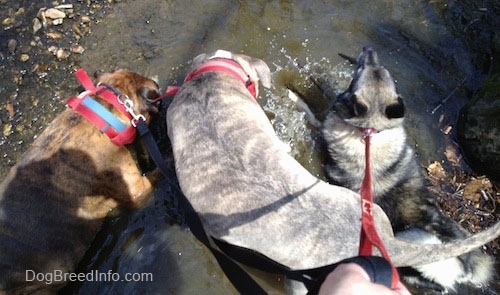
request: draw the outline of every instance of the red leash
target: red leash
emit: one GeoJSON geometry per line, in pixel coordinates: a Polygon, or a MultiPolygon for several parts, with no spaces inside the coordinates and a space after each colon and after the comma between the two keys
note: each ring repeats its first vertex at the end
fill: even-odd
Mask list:
{"type": "Polygon", "coordinates": [[[395,289],[397,284],[400,280],[397,270],[393,264],[376,229],[372,210],[373,206],[372,183],[370,164],[370,144],[371,134],[376,131],[372,129],[365,129],[361,130],[365,135],[365,174],[360,192],[361,197],[362,215],[362,225],[360,239],[359,256],[372,256],[373,246],[377,247],[385,259],[391,264],[392,272],[392,288],[395,289]]]}

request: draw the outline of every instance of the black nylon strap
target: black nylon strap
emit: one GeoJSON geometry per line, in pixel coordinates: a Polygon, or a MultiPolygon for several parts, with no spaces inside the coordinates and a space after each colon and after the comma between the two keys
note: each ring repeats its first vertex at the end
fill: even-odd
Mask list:
{"type": "Polygon", "coordinates": [[[359,265],[366,271],[370,278],[372,282],[384,285],[390,289],[392,285],[392,269],[391,265],[385,258],[377,256],[356,256],[358,257],[348,258],[340,263],[347,263],[351,262],[355,263],[359,265]]]}
{"type": "MultiPolygon", "coordinates": [[[[263,295],[267,294],[262,287],[253,280],[248,273],[243,270],[237,263],[222,252],[213,247],[210,243],[210,240],[203,227],[198,215],[193,208],[176,183],[170,183],[180,191],[179,197],[180,207],[185,209],[186,222],[194,236],[210,250],[214,256],[227,277],[240,294],[257,295],[263,295]]],[[[170,169],[166,165],[153,137],[147,125],[144,121],[140,120],[137,124],[137,130],[144,141],[148,149],[153,160],[157,166],[165,176],[169,174],[170,169]]]]}
{"type": "MultiPolygon", "coordinates": [[[[139,120],[136,125],[136,128],[139,134],[146,145],[151,157],[160,171],[166,176],[169,175],[170,170],[165,163],[163,157],[149,128],[145,121],[139,120]]],[[[170,183],[175,187],[179,189],[176,183],[170,183]]],[[[183,194],[181,195],[185,198],[183,194]]]]}
{"type": "Polygon", "coordinates": [[[291,279],[299,281],[304,283],[310,294],[317,294],[321,285],[324,281],[327,275],[340,264],[345,263],[355,263],[361,266],[368,274],[372,282],[384,285],[391,289],[392,277],[392,268],[390,264],[385,258],[377,256],[359,256],[348,258],[334,264],[316,268],[301,270],[294,270],[273,260],[258,252],[245,248],[230,244],[220,240],[213,238],[213,240],[220,249],[230,257],[235,260],[250,267],[265,271],[269,273],[284,275],[291,279]]]}

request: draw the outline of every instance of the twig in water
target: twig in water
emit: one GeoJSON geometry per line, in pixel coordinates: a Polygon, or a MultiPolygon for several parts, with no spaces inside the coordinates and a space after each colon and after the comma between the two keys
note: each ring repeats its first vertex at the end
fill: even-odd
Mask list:
{"type": "Polygon", "coordinates": [[[453,95],[466,81],[466,77],[464,77],[464,78],[457,87],[455,87],[447,97],[440,101],[440,102],[431,112],[431,114],[433,114],[447,102],[453,95]]]}
{"type": "Polygon", "coordinates": [[[357,58],[351,57],[341,53],[338,53],[339,56],[345,59],[351,63],[352,65],[356,65],[357,63],[357,58]]]}

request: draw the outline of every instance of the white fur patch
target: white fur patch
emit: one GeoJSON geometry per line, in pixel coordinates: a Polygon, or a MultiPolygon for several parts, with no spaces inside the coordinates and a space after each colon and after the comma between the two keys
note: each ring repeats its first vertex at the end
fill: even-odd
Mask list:
{"type": "MultiPolygon", "coordinates": [[[[414,267],[416,269],[426,278],[443,286],[444,288],[454,290],[456,282],[464,281],[465,274],[462,263],[456,257],[443,260],[434,262],[427,264],[414,267]]],[[[396,234],[397,238],[398,238],[423,244],[442,244],[442,241],[434,235],[428,232],[418,229],[413,228],[406,231],[400,232],[396,234]]]]}
{"type": "Polygon", "coordinates": [[[213,56],[212,55],[209,59],[219,58],[232,59],[232,53],[229,51],[219,49],[219,50],[216,51],[213,56]]]}

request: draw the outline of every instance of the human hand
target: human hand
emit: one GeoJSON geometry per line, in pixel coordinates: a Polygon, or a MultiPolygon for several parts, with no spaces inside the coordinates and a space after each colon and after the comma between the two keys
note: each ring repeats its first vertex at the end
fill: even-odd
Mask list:
{"type": "Polygon", "coordinates": [[[321,295],[333,295],[338,294],[343,295],[350,294],[355,295],[359,294],[384,295],[410,295],[410,293],[404,285],[400,281],[394,290],[392,290],[383,285],[371,282],[368,274],[362,267],[355,263],[342,263],[337,266],[326,278],[321,287],[319,293],[321,295]]]}

